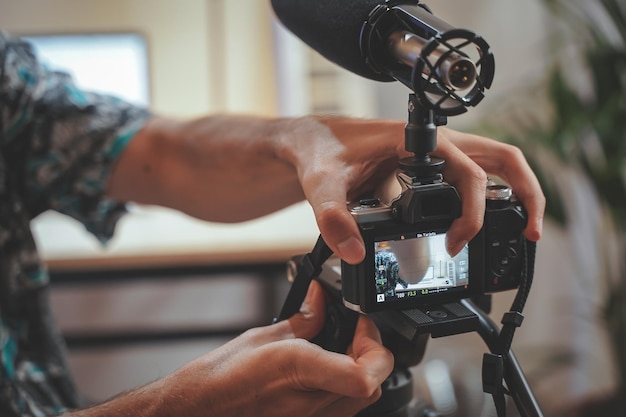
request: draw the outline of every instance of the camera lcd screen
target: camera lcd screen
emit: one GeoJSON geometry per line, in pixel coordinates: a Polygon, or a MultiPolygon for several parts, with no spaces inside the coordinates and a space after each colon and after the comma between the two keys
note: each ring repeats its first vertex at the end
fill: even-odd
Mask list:
{"type": "Polygon", "coordinates": [[[440,294],[465,291],[469,284],[469,249],[467,244],[454,258],[450,256],[446,249],[446,233],[428,232],[397,236],[387,240],[379,240],[374,242],[376,303],[387,303],[419,297],[427,297],[440,294]]]}

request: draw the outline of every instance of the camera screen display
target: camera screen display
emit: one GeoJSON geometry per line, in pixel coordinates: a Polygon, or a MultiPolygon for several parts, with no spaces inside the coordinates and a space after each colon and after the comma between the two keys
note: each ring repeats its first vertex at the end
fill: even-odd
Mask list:
{"type": "Polygon", "coordinates": [[[450,256],[446,249],[446,233],[429,232],[398,236],[388,240],[374,241],[376,303],[386,303],[405,299],[466,290],[469,283],[469,249],[467,244],[454,258],[450,256]]]}

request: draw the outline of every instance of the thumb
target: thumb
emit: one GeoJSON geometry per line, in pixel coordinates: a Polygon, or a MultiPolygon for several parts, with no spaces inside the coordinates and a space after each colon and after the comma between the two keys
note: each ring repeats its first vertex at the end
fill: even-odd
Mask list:
{"type": "Polygon", "coordinates": [[[345,202],[340,203],[337,201],[345,201],[345,196],[342,200],[336,197],[335,201],[326,201],[318,206],[313,206],[316,218],[321,234],[331,250],[345,261],[352,264],[356,264],[362,261],[365,256],[365,248],[357,225],[354,219],[347,209],[345,202]]]}
{"type": "Polygon", "coordinates": [[[309,340],[315,337],[321,330],[324,324],[326,300],[324,291],[318,282],[314,280],[310,283],[306,297],[300,309],[300,311],[288,319],[294,337],[299,338],[303,338],[309,340]]]}

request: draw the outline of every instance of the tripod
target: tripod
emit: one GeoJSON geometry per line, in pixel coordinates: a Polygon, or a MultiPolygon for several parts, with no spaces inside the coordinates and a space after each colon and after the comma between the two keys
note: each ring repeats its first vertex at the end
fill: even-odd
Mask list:
{"type": "MultiPolygon", "coordinates": [[[[483,386],[485,391],[495,395],[501,392],[503,379],[521,417],[543,417],[541,410],[514,354],[509,348],[504,355],[499,355],[502,337],[501,330],[484,311],[468,298],[455,303],[446,304],[442,309],[456,313],[435,321],[429,320],[423,309],[378,312],[371,315],[381,332],[384,345],[392,351],[396,360],[396,367],[383,384],[381,398],[374,404],[358,413],[358,417],[437,417],[436,413],[424,406],[415,407],[413,395],[413,382],[410,367],[419,363],[424,354],[428,337],[443,337],[466,332],[477,332],[490,350],[493,359],[483,361],[483,386]]],[[[333,299],[327,308],[325,326],[313,342],[331,351],[345,352],[352,339],[359,313],[342,306],[341,285],[334,268],[338,261],[320,236],[312,252],[304,256],[295,258],[291,261],[292,271],[295,275],[291,290],[283,306],[280,317],[288,318],[299,309],[311,279],[317,279],[333,299]]]]}

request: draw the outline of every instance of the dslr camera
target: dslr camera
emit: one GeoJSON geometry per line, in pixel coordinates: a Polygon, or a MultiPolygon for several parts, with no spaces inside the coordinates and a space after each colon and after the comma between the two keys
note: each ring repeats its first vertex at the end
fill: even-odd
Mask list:
{"type": "Polygon", "coordinates": [[[461,213],[461,200],[455,188],[442,181],[429,184],[415,184],[402,172],[398,177],[403,190],[398,197],[389,202],[383,202],[380,198],[364,199],[348,206],[359,226],[366,248],[365,260],[355,266],[341,261],[341,291],[344,305],[353,310],[366,313],[394,310],[421,309],[427,311],[441,311],[432,307],[493,293],[517,288],[522,274],[522,247],[524,238],[522,234],[527,222],[526,212],[507,185],[487,184],[485,217],[482,229],[459,253],[452,256],[446,251],[446,237],[449,227],[461,213]]]}

